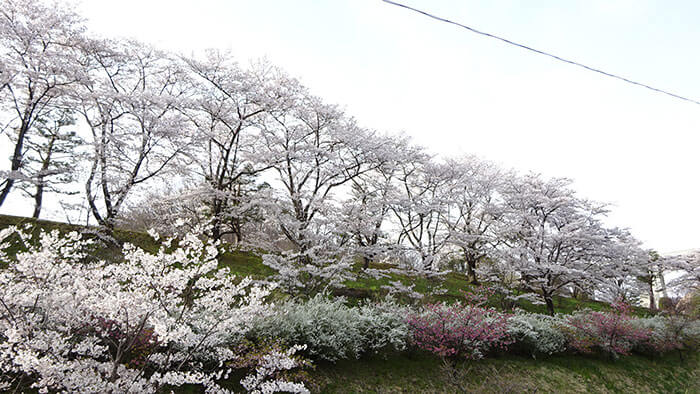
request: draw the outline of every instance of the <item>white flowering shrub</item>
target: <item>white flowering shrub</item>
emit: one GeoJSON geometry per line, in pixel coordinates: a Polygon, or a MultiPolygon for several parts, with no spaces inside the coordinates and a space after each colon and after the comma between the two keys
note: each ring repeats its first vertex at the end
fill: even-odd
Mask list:
{"type": "MultiPolygon", "coordinates": [[[[217,269],[217,245],[203,242],[194,235],[188,235],[178,240],[177,248],[167,240],[155,255],[128,244],[123,247],[123,263],[111,264],[86,258],[86,248],[90,243],[75,232],[62,236],[56,231],[40,234],[35,240],[13,227],[0,232],[0,250],[22,250],[11,257],[3,252],[0,266],[8,266],[0,272],[0,389],[23,387],[41,392],[123,392],[146,393],[184,384],[202,384],[208,392],[226,392],[216,383],[231,373],[230,362],[239,357],[231,348],[233,341],[242,336],[253,319],[268,312],[263,301],[272,287],[253,286],[248,278],[237,280],[225,269],[217,269]]],[[[264,387],[260,370],[245,382],[251,387],[264,387]]],[[[267,369],[286,361],[285,355],[272,355],[267,369]]]]}
{"type": "Polygon", "coordinates": [[[312,357],[330,361],[358,357],[362,350],[363,336],[359,329],[357,311],[345,306],[342,298],[328,299],[324,296],[319,294],[306,302],[289,301],[277,307],[274,313],[256,321],[251,332],[255,336],[262,338],[277,338],[282,340],[288,345],[305,344],[309,347],[305,351],[312,357]]]}
{"type": "Polygon", "coordinates": [[[274,314],[257,319],[251,332],[255,336],[265,338],[279,338],[289,345],[307,344],[306,353],[315,358],[334,362],[340,359],[359,358],[363,353],[380,351],[393,348],[399,351],[405,347],[408,331],[400,312],[402,308],[392,301],[379,304],[365,304],[359,307],[346,306],[342,297],[331,299],[319,294],[305,302],[289,301],[279,306],[274,314]]]}
{"type": "Polygon", "coordinates": [[[560,328],[563,323],[559,318],[535,313],[527,313],[520,311],[512,316],[508,321],[508,333],[515,342],[512,346],[512,349],[516,349],[528,353],[534,357],[538,354],[547,354],[549,355],[562,352],[566,350],[567,338],[560,328]]]}
{"type": "Polygon", "coordinates": [[[682,330],[682,338],[689,348],[700,348],[700,320],[694,320],[689,322],[687,326],[682,330]]]}
{"type": "Polygon", "coordinates": [[[639,328],[649,332],[648,338],[636,344],[634,350],[639,353],[654,354],[698,348],[700,345],[700,321],[691,319],[686,316],[670,314],[672,315],[659,315],[651,317],[635,319],[632,323],[639,328]]]}
{"type": "Polygon", "coordinates": [[[410,335],[409,327],[404,317],[410,312],[410,308],[406,306],[400,305],[392,298],[389,297],[381,302],[365,303],[359,306],[359,320],[360,330],[364,337],[364,352],[379,353],[388,350],[393,350],[400,351],[405,349],[410,335]]]}

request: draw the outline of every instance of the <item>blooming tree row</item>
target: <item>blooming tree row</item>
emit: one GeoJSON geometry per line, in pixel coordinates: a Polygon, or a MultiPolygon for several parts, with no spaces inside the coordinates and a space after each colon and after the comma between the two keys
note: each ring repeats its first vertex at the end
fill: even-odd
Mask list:
{"type": "Polygon", "coordinates": [[[42,193],[58,190],[82,194],[85,209],[109,235],[117,225],[139,222],[167,233],[182,227],[206,225],[209,238],[267,251],[264,261],[278,271],[281,284],[313,293],[348,279],[353,260],[359,255],[368,270],[372,261],[387,260],[407,268],[428,271],[450,268],[465,272],[471,282],[498,281],[506,289],[536,293],[553,314],[553,295],[563,292],[583,293],[600,298],[633,298],[653,287],[659,263],[651,263],[648,255],[626,230],[604,226],[607,206],[577,196],[568,179],[548,179],[536,174],[521,175],[476,157],[435,158],[403,136],[387,135],[362,127],[338,106],[326,103],[280,69],[264,62],[241,66],[228,54],[213,50],[199,57],[173,54],[136,41],[99,38],[85,29],[84,20],[69,7],[28,0],[2,0],[0,11],[0,131],[14,145],[7,171],[0,172],[0,206],[18,185],[35,199],[35,217],[41,212],[42,193]]]}

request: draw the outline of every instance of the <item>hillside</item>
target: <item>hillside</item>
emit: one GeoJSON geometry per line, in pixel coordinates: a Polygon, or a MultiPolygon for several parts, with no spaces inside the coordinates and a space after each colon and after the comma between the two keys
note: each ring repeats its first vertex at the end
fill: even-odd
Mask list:
{"type": "MultiPolygon", "coordinates": [[[[655,358],[633,355],[614,360],[601,356],[583,356],[561,355],[535,358],[508,354],[477,361],[460,362],[450,374],[446,371],[440,359],[426,353],[413,351],[399,354],[367,356],[357,360],[341,360],[335,363],[319,362],[310,374],[316,391],[332,393],[375,392],[474,392],[499,393],[503,392],[642,393],[700,393],[700,357],[696,354],[685,355],[683,360],[675,353],[655,358]]],[[[384,292],[382,286],[393,280],[415,284],[415,290],[426,294],[426,301],[437,297],[427,294],[436,284],[434,279],[393,274],[392,278],[376,279],[363,278],[345,283],[348,288],[340,291],[352,304],[363,298],[377,298],[384,292]]],[[[237,275],[263,278],[274,274],[273,270],[262,264],[260,257],[250,252],[231,250],[222,254],[220,264],[228,267],[237,275]]],[[[85,229],[82,227],[56,222],[4,215],[0,215],[0,229],[11,225],[30,226],[32,232],[55,230],[63,232],[85,229]]],[[[463,275],[450,272],[441,284],[448,292],[436,298],[450,301],[462,297],[461,291],[470,287],[463,275]]],[[[121,242],[129,242],[149,251],[155,251],[159,245],[148,235],[140,232],[118,230],[115,234],[121,242]]],[[[556,302],[557,309],[564,313],[583,308],[600,309],[608,308],[603,303],[559,297],[556,302]]],[[[105,248],[96,251],[96,257],[113,259],[117,251],[105,248]]],[[[543,307],[521,302],[521,308],[537,312],[544,312],[543,307]]],[[[199,386],[177,392],[201,392],[199,386]]],[[[241,389],[232,377],[230,388],[241,389]]],[[[639,308],[637,314],[645,314],[645,309],[639,308]]]]}
{"type": "MultiPolygon", "coordinates": [[[[423,302],[440,301],[451,301],[463,299],[463,291],[472,288],[464,275],[456,272],[451,272],[441,279],[391,273],[388,278],[376,279],[360,275],[357,279],[345,282],[346,288],[335,290],[335,295],[345,296],[352,304],[362,299],[370,299],[379,297],[386,294],[386,290],[381,288],[393,281],[398,281],[406,285],[414,285],[414,290],[424,295],[423,302]],[[432,290],[438,286],[446,290],[444,294],[436,295],[430,294],[432,290]]],[[[262,279],[275,274],[273,269],[262,264],[262,257],[252,252],[229,249],[220,255],[220,266],[227,266],[235,275],[246,276],[251,276],[257,279],[262,279]]],[[[44,220],[36,220],[31,218],[7,215],[0,215],[0,229],[12,225],[21,226],[30,225],[33,232],[37,232],[41,229],[48,231],[56,229],[62,232],[77,230],[84,231],[85,227],[66,223],[44,220]]],[[[554,298],[557,312],[570,313],[575,310],[586,308],[597,310],[607,309],[607,304],[595,301],[581,300],[558,296],[554,298]]],[[[143,232],[117,229],[115,235],[120,242],[129,242],[145,250],[155,252],[159,245],[147,234],[143,232]]],[[[519,301],[517,306],[529,312],[546,313],[545,305],[534,305],[527,301],[519,301]]],[[[98,257],[110,259],[119,251],[115,250],[99,250],[95,252],[98,257]]],[[[644,314],[649,312],[646,308],[637,308],[637,314],[644,314]]],[[[383,264],[373,263],[371,268],[386,268],[383,264]]],[[[355,273],[361,273],[361,264],[356,264],[355,273]]],[[[497,308],[501,306],[498,302],[494,301],[493,306],[497,308]]]]}
{"type": "Polygon", "coordinates": [[[337,393],[371,392],[400,393],[468,392],[473,393],[566,393],[700,393],[700,361],[697,355],[682,363],[676,354],[654,359],[639,356],[628,356],[614,361],[605,358],[561,356],[533,359],[528,357],[506,356],[464,363],[458,366],[458,377],[464,391],[460,391],[441,369],[441,361],[436,358],[417,354],[412,356],[383,359],[378,358],[356,361],[344,361],[334,365],[319,366],[315,374],[321,384],[322,392],[337,393]]]}

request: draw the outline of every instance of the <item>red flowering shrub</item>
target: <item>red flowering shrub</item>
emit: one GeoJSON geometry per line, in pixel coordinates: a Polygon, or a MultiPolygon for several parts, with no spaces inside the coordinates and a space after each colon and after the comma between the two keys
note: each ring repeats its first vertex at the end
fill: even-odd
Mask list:
{"type": "Polygon", "coordinates": [[[609,354],[614,357],[629,354],[632,348],[645,341],[650,337],[651,331],[634,323],[634,319],[629,315],[630,306],[622,302],[617,302],[612,305],[613,312],[597,312],[589,311],[576,314],[568,318],[568,327],[563,327],[568,337],[568,345],[575,350],[582,353],[590,353],[596,350],[609,354]]]}
{"type": "Polygon", "coordinates": [[[484,302],[487,291],[480,294],[471,293],[466,295],[468,300],[478,304],[474,306],[467,306],[457,303],[452,305],[442,304],[427,304],[420,312],[409,315],[407,321],[411,331],[411,343],[418,348],[428,351],[445,358],[460,358],[477,359],[482,358],[485,352],[495,349],[505,349],[512,341],[507,332],[508,315],[500,313],[492,309],[479,306],[484,302]]]}

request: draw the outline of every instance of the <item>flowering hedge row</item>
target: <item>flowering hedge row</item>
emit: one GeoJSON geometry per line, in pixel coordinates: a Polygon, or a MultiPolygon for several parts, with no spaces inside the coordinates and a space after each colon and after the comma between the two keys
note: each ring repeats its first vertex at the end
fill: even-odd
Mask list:
{"type": "Polygon", "coordinates": [[[289,345],[304,344],[308,346],[305,355],[318,360],[335,361],[389,350],[400,351],[406,348],[420,349],[444,358],[478,359],[493,353],[514,352],[535,357],[567,352],[580,354],[601,353],[616,358],[633,352],[650,355],[662,354],[670,351],[696,349],[700,344],[700,322],[681,315],[662,315],[640,319],[630,315],[630,308],[624,304],[616,304],[607,312],[585,310],[569,315],[551,316],[525,312],[503,313],[485,306],[484,298],[470,294],[464,303],[430,304],[415,308],[398,305],[392,301],[349,307],[342,300],[317,296],[306,302],[291,301],[276,307],[272,313],[257,320],[250,332],[254,337],[277,338],[289,345]]]}
{"type": "Polygon", "coordinates": [[[518,312],[511,314],[503,313],[480,306],[458,304],[451,305],[439,304],[428,305],[408,318],[412,336],[410,342],[416,347],[443,357],[481,358],[488,352],[509,350],[534,356],[568,352],[583,354],[596,352],[609,355],[614,358],[634,352],[651,355],[660,354],[675,350],[682,351],[700,348],[700,321],[681,315],[658,316],[647,318],[634,318],[629,313],[629,306],[622,304],[613,304],[612,311],[604,312],[585,310],[569,315],[548,316],[539,314],[518,312]]]}
{"type": "Polygon", "coordinates": [[[675,350],[679,351],[697,349],[700,345],[700,322],[681,315],[658,316],[647,318],[635,318],[629,315],[629,307],[623,304],[615,304],[610,312],[583,310],[570,315],[549,316],[519,312],[512,315],[477,306],[436,304],[426,306],[419,312],[408,319],[412,336],[410,342],[417,347],[443,357],[479,358],[491,351],[511,351],[525,353],[533,356],[566,352],[583,354],[596,352],[609,355],[614,358],[634,352],[645,354],[660,354],[675,350]]]}

